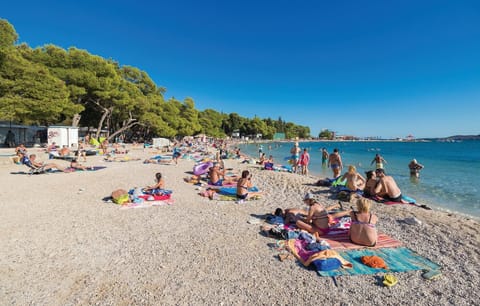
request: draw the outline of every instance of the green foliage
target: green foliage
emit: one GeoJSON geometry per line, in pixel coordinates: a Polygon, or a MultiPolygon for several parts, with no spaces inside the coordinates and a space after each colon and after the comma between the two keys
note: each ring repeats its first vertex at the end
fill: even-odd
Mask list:
{"type": "Polygon", "coordinates": [[[144,137],[160,136],[169,138],[194,135],[201,133],[215,137],[231,136],[234,131],[238,131],[243,136],[253,136],[260,134],[266,139],[272,139],[275,132],[285,132],[288,138],[300,137],[305,138],[309,137],[310,131],[308,127],[299,126],[282,120],[262,119],[255,116],[253,119],[245,118],[236,113],[224,114],[211,109],[200,111],[196,109],[193,98],[186,98],[182,102],[175,99],[164,100],[165,88],[157,86],[146,72],[131,66],[121,66],[116,62],[91,54],[87,51],[71,47],[67,50],[51,44],[33,49],[26,44],[14,45],[19,37],[9,22],[0,18],[0,118],[26,123],[48,124],[71,121],[71,117],[78,112],[81,116],[80,125],[97,128],[97,133],[106,128],[110,135],[110,139],[121,133],[140,135],[144,137]]]}
{"type": "Polygon", "coordinates": [[[319,138],[328,139],[330,140],[333,139],[334,135],[334,132],[327,129],[322,130],[319,134],[319,138]]]}
{"type": "Polygon", "coordinates": [[[15,30],[13,26],[8,21],[4,19],[0,19],[0,48],[4,48],[13,47],[15,43],[18,39],[18,35],[15,30]]]}

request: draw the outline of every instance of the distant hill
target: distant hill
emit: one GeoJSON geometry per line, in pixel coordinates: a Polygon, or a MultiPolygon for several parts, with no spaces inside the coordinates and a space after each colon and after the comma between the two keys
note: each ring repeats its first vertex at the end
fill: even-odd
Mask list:
{"type": "Polygon", "coordinates": [[[441,138],[428,138],[428,140],[445,141],[450,141],[469,140],[480,140],[480,134],[478,135],[457,135],[441,138]]]}

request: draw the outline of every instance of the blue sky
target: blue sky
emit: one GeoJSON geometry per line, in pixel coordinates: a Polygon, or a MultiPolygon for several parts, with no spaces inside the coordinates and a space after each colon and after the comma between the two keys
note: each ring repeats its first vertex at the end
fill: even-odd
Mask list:
{"type": "Polygon", "coordinates": [[[310,127],[314,136],[324,127],[345,135],[395,137],[403,137],[409,134],[419,137],[437,137],[461,134],[480,134],[480,1],[322,1],[318,0],[290,1],[208,1],[122,1],[67,1],[55,0],[33,1],[28,0],[3,3],[0,16],[13,24],[20,37],[19,41],[35,47],[51,43],[66,48],[73,46],[116,61],[123,65],[135,66],[147,72],[158,85],[167,88],[166,98],[173,97],[182,100],[187,97],[193,98],[198,109],[211,108],[228,113],[235,112],[245,117],[278,118],[310,127]]]}

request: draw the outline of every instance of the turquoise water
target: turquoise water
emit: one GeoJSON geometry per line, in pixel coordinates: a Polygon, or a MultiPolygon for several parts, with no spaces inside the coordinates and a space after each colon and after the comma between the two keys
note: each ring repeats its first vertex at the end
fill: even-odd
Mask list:
{"type": "MultiPolygon", "coordinates": [[[[311,158],[310,173],[320,177],[332,177],[331,169],[322,167],[320,150],[323,146],[331,153],[335,147],[339,149],[346,170],[350,164],[356,165],[358,171],[363,175],[365,171],[374,169],[374,165],[369,165],[377,152],[381,154],[387,162],[385,169],[388,175],[392,175],[404,194],[414,198],[421,204],[426,204],[447,210],[480,217],[480,141],[442,142],[374,142],[300,142],[300,147],[309,149],[311,158]],[[418,180],[411,179],[409,174],[408,163],[414,158],[425,167],[421,172],[418,180]]],[[[276,163],[286,163],[284,158],[288,156],[293,143],[275,143],[263,144],[263,150],[268,156],[273,155],[276,163]]],[[[253,156],[258,157],[258,146],[254,144],[240,145],[242,152],[253,156]]]]}

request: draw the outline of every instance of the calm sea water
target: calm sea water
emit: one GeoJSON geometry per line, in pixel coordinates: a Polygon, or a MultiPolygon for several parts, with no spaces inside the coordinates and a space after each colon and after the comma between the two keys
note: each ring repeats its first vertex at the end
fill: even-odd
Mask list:
{"type": "MultiPolygon", "coordinates": [[[[332,177],[331,169],[322,167],[320,150],[323,146],[331,153],[334,148],[338,148],[341,154],[345,171],[351,164],[356,166],[358,171],[364,176],[365,171],[374,169],[375,165],[370,164],[376,153],[382,155],[387,162],[385,169],[388,175],[393,176],[404,194],[414,198],[421,204],[426,204],[450,211],[471,215],[480,218],[480,141],[463,141],[459,142],[308,142],[300,143],[301,148],[308,148],[311,158],[310,173],[322,177],[332,177]],[[421,171],[419,180],[410,178],[408,164],[413,158],[426,167],[421,171]]],[[[276,163],[286,163],[284,158],[290,155],[289,151],[294,143],[273,143],[263,144],[263,151],[268,155],[273,155],[276,163]]],[[[240,146],[242,152],[252,156],[258,157],[258,144],[246,144],[240,146]]]]}

